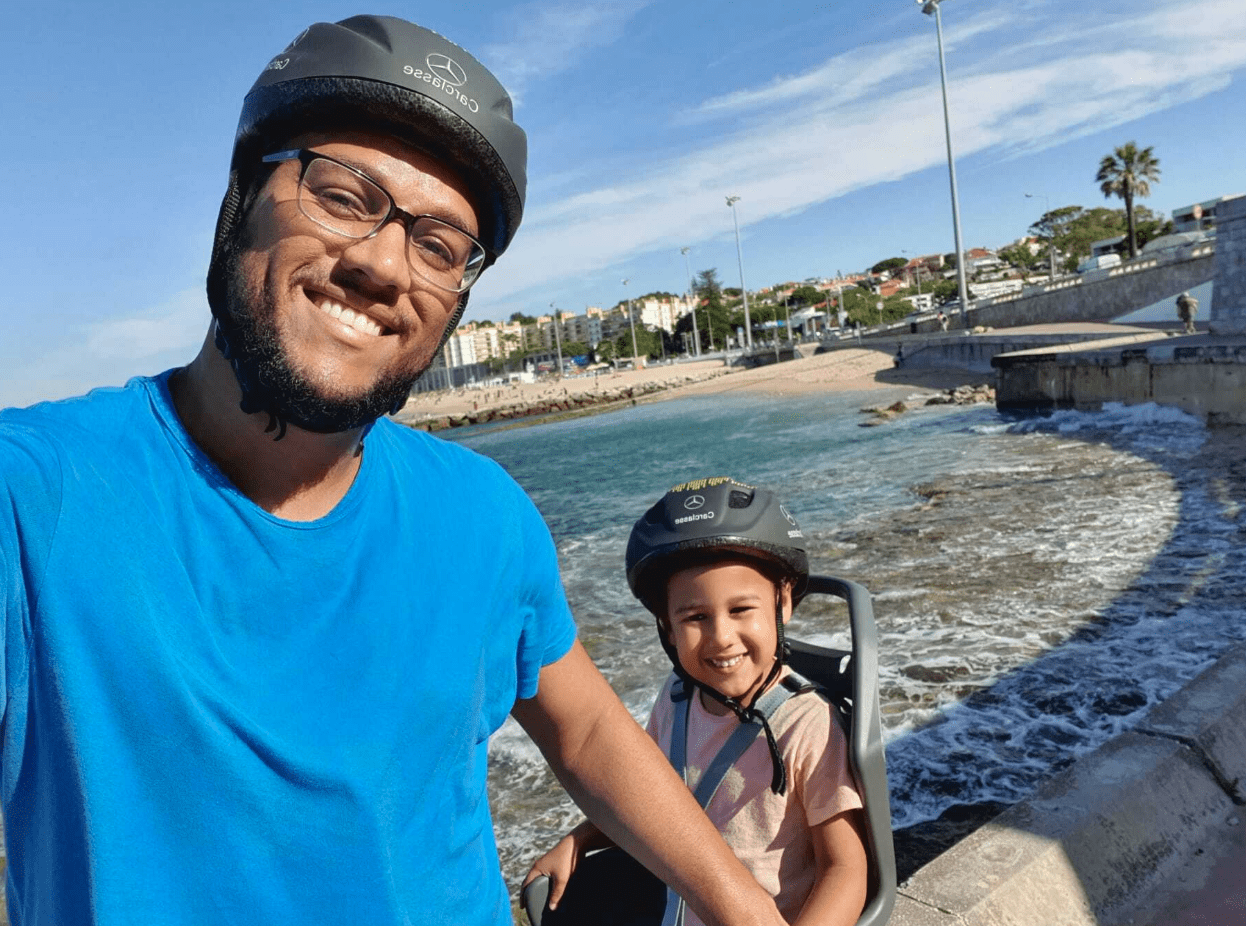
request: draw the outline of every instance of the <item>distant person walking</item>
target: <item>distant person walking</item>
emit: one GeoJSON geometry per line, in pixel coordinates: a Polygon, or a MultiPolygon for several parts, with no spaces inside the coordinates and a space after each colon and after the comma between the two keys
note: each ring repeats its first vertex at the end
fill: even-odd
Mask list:
{"type": "Polygon", "coordinates": [[[1184,324],[1185,333],[1190,334],[1196,333],[1194,319],[1197,313],[1198,300],[1190,295],[1188,291],[1179,295],[1176,300],[1177,313],[1180,321],[1184,324]]]}
{"type": "Polygon", "coordinates": [[[948,318],[944,312],[940,310],[937,316],[941,329],[945,333],[948,329],[948,318]]]}

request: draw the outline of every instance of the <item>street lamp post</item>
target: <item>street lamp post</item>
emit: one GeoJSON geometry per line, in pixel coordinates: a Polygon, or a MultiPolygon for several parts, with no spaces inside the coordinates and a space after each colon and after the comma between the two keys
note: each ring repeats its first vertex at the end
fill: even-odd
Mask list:
{"type": "Polygon", "coordinates": [[[692,317],[693,330],[694,356],[700,358],[701,351],[697,326],[696,309],[696,295],[695,288],[690,269],[690,262],[688,256],[690,248],[686,246],[679,248],[685,259],[686,269],[689,282],[689,298],[692,317]]]}
{"type": "MultiPolygon", "coordinates": [[[[920,260],[914,265],[914,275],[916,278],[917,283],[918,295],[920,297],[922,293],[921,284],[921,274],[922,266],[920,260]]],[[[905,249],[901,249],[901,253],[907,256],[909,252],[905,249]]]]}
{"type": "Polygon", "coordinates": [[[964,265],[964,252],[962,247],[957,186],[949,116],[946,74],[941,25],[940,4],[945,0],[916,0],[925,15],[934,15],[936,24],[948,162],[950,181],[957,266],[958,291],[961,317],[965,319],[968,306],[968,293],[964,265]]]}
{"type": "MultiPolygon", "coordinates": [[[[638,369],[638,352],[632,305],[629,293],[627,299],[629,323],[630,324],[633,344],[633,369],[638,369]]],[[[629,284],[629,279],[623,279],[622,283],[625,287],[629,284]]]]}
{"type": "Polygon", "coordinates": [[[1049,280],[1054,280],[1055,276],[1054,229],[1050,223],[1050,217],[1049,198],[1044,194],[1037,194],[1025,193],[1025,198],[1042,198],[1044,201],[1044,219],[1048,220],[1049,280]]]}
{"type": "Polygon", "coordinates": [[[747,298],[747,290],[745,281],[737,213],[735,203],[739,201],[740,196],[726,196],[726,203],[732,210],[737,247],[737,251],[741,282],[741,289],[745,322],[746,346],[751,350],[753,345],[749,309],[747,298]]]}
{"type": "Polygon", "coordinates": [[[549,306],[553,312],[553,324],[556,341],[558,361],[557,374],[557,378],[561,380],[563,373],[563,360],[561,351],[560,324],[559,313],[555,305],[552,301],[549,306]]]}

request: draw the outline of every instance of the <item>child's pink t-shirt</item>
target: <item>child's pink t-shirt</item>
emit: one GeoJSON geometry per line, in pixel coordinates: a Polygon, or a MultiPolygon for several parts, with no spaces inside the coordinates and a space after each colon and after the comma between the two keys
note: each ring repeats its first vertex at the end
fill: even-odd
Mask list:
{"type": "MultiPolygon", "coordinates": [[[[789,699],[770,722],[787,769],[788,785],[784,796],[771,792],[772,760],[764,735],[759,735],[725,776],[706,811],[730,847],[776,901],[780,913],[790,923],[799,915],[816,879],[818,870],[809,828],[862,805],[848,762],[846,737],[831,705],[818,695],[807,692],[789,699]]],[[[733,713],[720,717],[705,710],[699,696],[692,699],[687,736],[687,784],[694,791],[705,770],[740,723],[733,713]]],[[[669,692],[675,677],[673,673],[656,700],[646,729],[668,757],[674,712],[669,692]]],[[[686,926],[703,926],[690,909],[686,915],[686,926]]]]}

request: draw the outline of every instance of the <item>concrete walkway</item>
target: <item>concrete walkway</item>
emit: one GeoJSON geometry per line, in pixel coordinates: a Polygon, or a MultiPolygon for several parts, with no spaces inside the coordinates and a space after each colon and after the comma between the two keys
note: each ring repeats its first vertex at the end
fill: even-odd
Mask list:
{"type": "Polygon", "coordinates": [[[1127,926],[1242,926],[1246,921],[1246,680],[1246,644],[1239,644],[1170,699],[1156,706],[1140,724],[1080,760],[1032,795],[928,864],[902,885],[892,921],[897,926],[1127,926]]]}

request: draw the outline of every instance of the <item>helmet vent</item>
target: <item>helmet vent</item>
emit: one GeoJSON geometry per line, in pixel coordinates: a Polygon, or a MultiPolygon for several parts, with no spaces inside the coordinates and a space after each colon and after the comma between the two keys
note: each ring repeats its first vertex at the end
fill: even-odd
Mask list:
{"type": "Polygon", "coordinates": [[[728,503],[728,508],[742,509],[750,506],[753,497],[751,493],[747,493],[736,490],[730,492],[728,503]]]}

